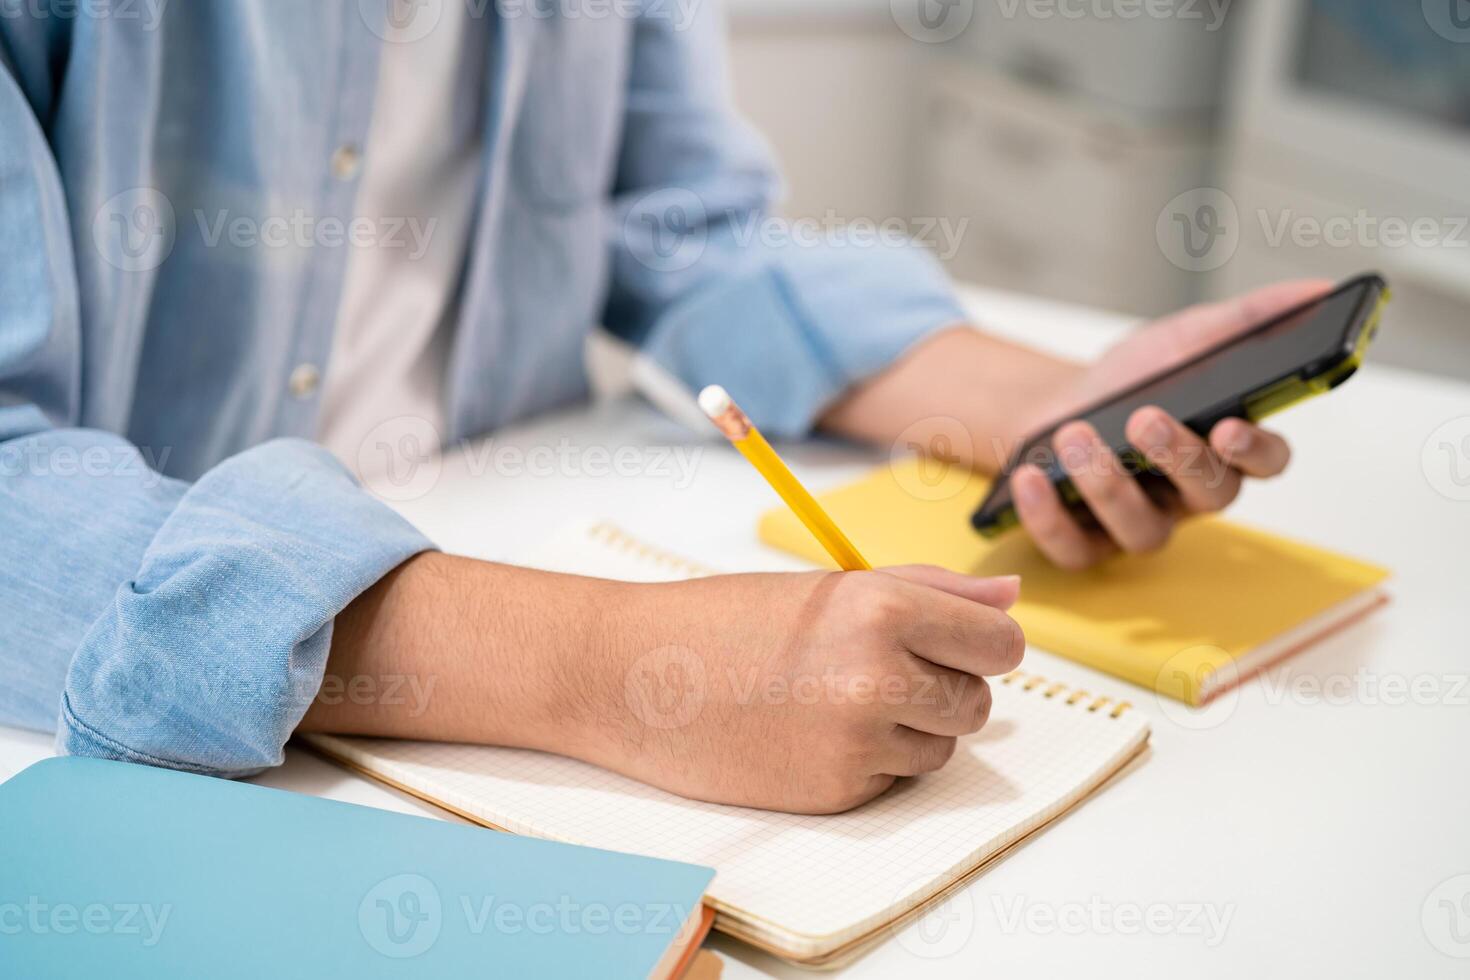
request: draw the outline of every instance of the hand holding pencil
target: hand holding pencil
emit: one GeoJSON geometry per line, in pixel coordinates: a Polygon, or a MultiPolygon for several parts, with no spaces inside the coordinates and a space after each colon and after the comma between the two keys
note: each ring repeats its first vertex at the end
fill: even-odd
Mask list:
{"type": "MultiPolygon", "coordinates": [[[[897,778],[918,776],[941,768],[956,749],[957,740],[982,728],[992,703],[986,677],[1007,674],[1019,664],[1025,649],[1021,629],[1005,612],[1019,596],[1018,578],[979,578],[931,566],[907,566],[874,570],[816,499],[805,489],[727,392],[716,385],[700,394],[700,407],[818,539],[842,572],[729,575],[677,583],[680,601],[651,613],[632,609],[635,620],[659,623],[660,635],[644,646],[679,650],[693,675],[701,677],[699,712],[666,734],[679,739],[663,749],[680,760],[681,792],[720,802],[735,802],[817,813],[842,811],[884,792],[897,778]],[[753,760],[749,767],[727,761],[709,771],[711,785],[688,785],[690,753],[707,744],[726,748],[725,760],[753,760]],[[677,609],[688,609],[688,618],[670,615],[677,609]]],[[[647,750],[629,764],[635,776],[665,786],[671,775],[647,764],[647,750]]],[[[638,744],[647,749],[653,736],[640,731],[638,744]]]]}

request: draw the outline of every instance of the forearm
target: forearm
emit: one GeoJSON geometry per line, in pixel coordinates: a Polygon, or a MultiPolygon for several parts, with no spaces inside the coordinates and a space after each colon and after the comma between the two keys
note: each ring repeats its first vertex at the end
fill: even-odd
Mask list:
{"type": "Polygon", "coordinates": [[[527,747],[576,755],[587,707],[580,678],[598,674],[597,664],[611,659],[610,641],[617,631],[604,627],[605,611],[616,606],[617,583],[548,573],[427,552],[404,563],[353,602],[337,617],[323,685],[299,729],[305,731],[527,747]]]}
{"type": "Polygon", "coordinates": [[[888,447],[901,440],[917,451],[944,456],[989,473],[998,473],[1016,444],[1062,408],[1057,395],[1072,388],[1083,367],[986,334],[964,325],[932,335],[879,375],[854,388],[823,415],[820,428],[833,434],[888,447]]]}

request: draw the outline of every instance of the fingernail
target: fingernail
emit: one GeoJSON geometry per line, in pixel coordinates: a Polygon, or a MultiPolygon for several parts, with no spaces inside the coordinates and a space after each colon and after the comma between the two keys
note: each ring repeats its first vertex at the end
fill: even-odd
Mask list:
{"type": "Polygon", "coordinates": [[[1154,446],[1162,446],[1169,442],[1173,433],[1167,418],[1161,413],[1150,413],[1146,418],[1144,430],[1145,440],[1154,446]]]}
{"type": "Polygon", "coordinates": [[[1013,480],[1012,489],[1017,503],[1029,507],[1038,504],[1042,498],[1042,490],[1035,475],[1028,472],[1017,475],[1013,480]]]}
{"type": "Polygon", "coordinates": [[[1092,456],[1094,449],[1090,433],[1085,427],[1075,426],[1063,429],[1057,436],[1057,449],[1059,460],[1065,470],[1074,471],[1086,465],[1092,456]]]}
{"type": "Polygon", "coordinates": [[[1091,439],[1086,429],[1079,426],[1069,426],[1058,433],[1058,441],[1063,451],[1085,452],[1091,450],[1091,439]]]}
{"type": "Polygon", "coordinates": [[[1236,427],[1236,431],[1228,437],[1227,444],[1232,455],[1238,456],[1248,453],[1253,447],[1255,440],[1254,432],[1247,426],[1241,425],[1236,427]]]}
{"type": "Polygon", "coordinates": [[[1003,608],[1007,610],[1013,607],[1019,599],[1021,591],[1021,577],[1018,575],[1002,576],[999,581],[1015,589],[1015,598],[1011,602],[1006,604],[1003,608]]]}

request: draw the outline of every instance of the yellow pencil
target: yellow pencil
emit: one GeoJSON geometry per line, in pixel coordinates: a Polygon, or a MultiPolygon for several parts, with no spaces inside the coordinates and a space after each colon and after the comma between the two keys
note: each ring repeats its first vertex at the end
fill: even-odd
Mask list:
{"type": "Polygon", "coordinates": [[[849,571],[868,570],[872,568],[811,494],[806,490],[722,386],[706,387],[699,396],[699,405],[721,431],[771,486],[815,537],[842,569],[849,571]]]}

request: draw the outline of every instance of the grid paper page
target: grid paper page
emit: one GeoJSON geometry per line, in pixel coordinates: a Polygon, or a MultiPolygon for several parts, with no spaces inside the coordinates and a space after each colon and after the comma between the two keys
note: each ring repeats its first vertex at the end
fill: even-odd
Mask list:
{"type": "MultiPolygon", "coordinates": [[[[482,821],[517,833],[707,865],[718,871],[708,895],[718,909],[741,923],[739,933],[774,946],[795,959],[821,955],[899,916],[1072,806],[1136,754],[1148,736],[1147,724],[1133,711],[1114,718],[1108,707],[1090,711],[1091,698],[1068,704],[1067,693],[1020,677],[994,684],[992,719],[983,731],[966,739],[943,771],[901,782],[884,796],[852,812],[831,816],[800,816],[689,801],[578,761],[526,750],[314,736],[326,752],[482,821]]],[[[640,576],[654,575],[635,545],[587,548],[589,527],[556,543],[539,565],[627,579],[618,566],[640,565],[640,576]],[[579,538],[580,558],[562,550],[579,538]]],[[[617,532],[599,525],[597,539],[617,532]]]]}

